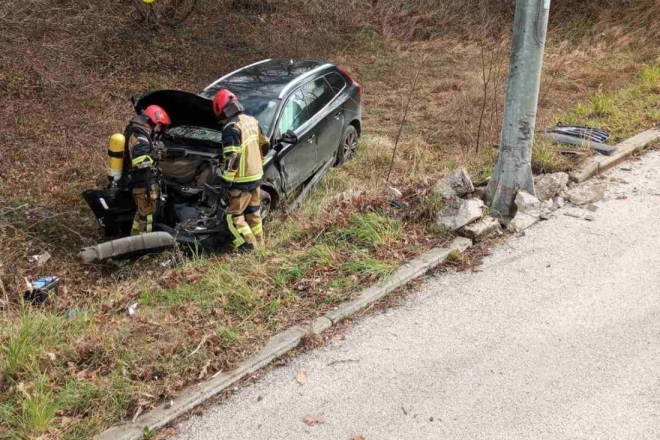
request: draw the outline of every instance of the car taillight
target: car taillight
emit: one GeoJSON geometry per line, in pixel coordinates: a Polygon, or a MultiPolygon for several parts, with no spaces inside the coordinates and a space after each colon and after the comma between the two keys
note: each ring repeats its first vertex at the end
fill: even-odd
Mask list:
{"type": "Polygon", "coordinates": [[[358,87],[359,93],[360,98],[363,98],[364,93],[363,88],[352,76],[346,68],[342,66],[338,66],[337,69],[345,75],[352,83],[354,85],[358,87]]]}

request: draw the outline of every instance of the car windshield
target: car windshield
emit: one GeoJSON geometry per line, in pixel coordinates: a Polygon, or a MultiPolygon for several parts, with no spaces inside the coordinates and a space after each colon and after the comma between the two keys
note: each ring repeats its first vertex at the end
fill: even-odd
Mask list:
{"type": "Polygon", "coordinates": [[[189,139],[217,143],[221,143],[222,139],[222,135],[220,131],[211,130],[207,128],[190,126],[176,126],[171,128],[167,132],[167,136],[172,138],[189,139]]]}
{"type": "Polygon", "coordinates": [[[247,114],[256,118],[259,122],[263,133],[267,136],[274,121],[277,105],[277,101],[261,97],[253,97],[251,98],[239,99],[245,108],[247,114]]]}

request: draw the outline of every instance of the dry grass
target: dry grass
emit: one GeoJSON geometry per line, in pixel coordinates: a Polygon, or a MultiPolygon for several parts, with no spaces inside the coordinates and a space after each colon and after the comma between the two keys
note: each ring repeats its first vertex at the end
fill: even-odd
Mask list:
{"type": "MultiPolygon", "coordinates": [[[[260,348],[273,333],[293,324],[309,321],[367,284],[377,281],[410,257],[447,240],[430,226],[429,217],[440,206],[427,193],[437,178],[459,166],[467,167],[476,181],[487,180],[496,158],[508,59],[508,30],[496,23],[510,23],[510,3],[485,1],[407,2],[403,9],[395,0],[340,2],[285,0],[201,1],[201,10],[180,28],[145,32],[129,21],[129,1],[80,3],[69,0],[10,0],[0,5],[0,80],[3,153],[0,159],[0,296],[3,306],[0,339],[0,438],[87,439],[107,425],[149,409],[158,401],[175,395],[186,385],[232,367],[260,348]],[[74,258],[80,246],[98,241],[100,232],[78,193],[103,181],[107,135],[121,130],[131,111],[128,98],[147,89],[173,87],[197,91],[222,73],[264,57],[323,57],[347,65],[365,87],[365,131],[357,158],[331,174],[316,188],[302,211],[289,218],[280,213],[267,227],[269,249],[251,256],[200,256],[188,259],[176,253],[135,261],[85,267],[74,258]],[[414,100],[394,165],[394,184],[405,191],[406,215],[389,206],[382,190],[403,108],[411,92],[414,100]],[[58,296],[40,309],[21,304],[24,279],[55,273],[64,280],[58,296]],[[27,257],[45,250],[53,256],[44,267],[28,263],[27,257]],[[126,308],[137,301],[139,310],[135,318],[126,316],[126,308]],[[411,91],[411,73],[420,70],[419,86],[411,91]],[[425,56],[429,58],[424,69],[417,68],[425,56]]],[[[657,63],[657,54],[643,43],[658,37],[658,26],[646,14],[659,12],[657,2],[637,2],[635,11],[623,1],[575,7],[565,21],[571,1],[555,0],[556,14],[547,57],[538,127],[557,121],[609,125],[617,139],[657,121],[658,70],[644,65],[657,63]],[[584,30],[584,21],[598,24],[584,30]],[[602,36],[591,29],[607,29],[602,36]],[[635,87],[623,86],[636,79],[635,87]]],[[[556,154],[551,145],[538,143],[534,152],[535,172],[565,170],[576,165],[556,154]]]]}

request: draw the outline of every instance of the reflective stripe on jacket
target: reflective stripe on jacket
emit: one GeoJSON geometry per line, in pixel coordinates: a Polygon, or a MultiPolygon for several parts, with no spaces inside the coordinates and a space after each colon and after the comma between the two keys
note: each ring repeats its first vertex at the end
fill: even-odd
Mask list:
{"type": "Polygon", "coordinates": [[[240,144],[226,143],[223,147],[223,154],[225,158],[224,169],[222,177],[225,181],[235,183],[250,183],[258,181],[263,178],[263,162],[262,145],[268,145],[269,141],[261,132],[258,121],[253,117],[243,114],[232,117],[223,129],[223,132],[228,129],[233,129],[239,134],[240,144]]]}

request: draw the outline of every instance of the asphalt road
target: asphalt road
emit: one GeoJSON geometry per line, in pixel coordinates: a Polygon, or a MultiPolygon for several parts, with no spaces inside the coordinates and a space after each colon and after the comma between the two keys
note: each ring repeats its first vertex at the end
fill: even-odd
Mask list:
{"type": "Polygon", "coordinates": [[[482,272],[445,275],[432,279],[402,307],[361,321],[344,338],[293,361],[204,415],[187,420],[179,428],[175,440],[304,439],[348,440],[360,434],[367,440],[417,439],[659,439],[660,429],[660,153],[656,153],[609,173],[607,199],[599,203],[593,222],[564,215],[570,211],[584,216],[589,212],[569,206],[555,213],[553,218],[500,246],[484,263],[482,272]],[[325,423],[311,427],[302,421],[307,414],[323,414],[325,423]],[[296,371],[307,371],[308,382],[301,386],[294,378],[296,371]]]}

